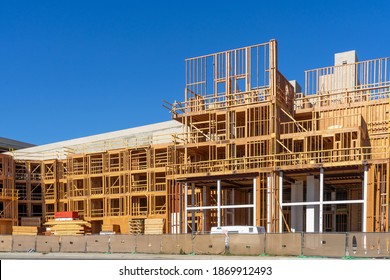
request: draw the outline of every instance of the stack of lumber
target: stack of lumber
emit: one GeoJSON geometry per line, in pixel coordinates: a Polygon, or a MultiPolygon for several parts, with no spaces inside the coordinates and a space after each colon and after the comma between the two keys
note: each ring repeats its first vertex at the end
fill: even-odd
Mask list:
{"type": "Polygon", "coordinates": [[[34,226],[13,226],[12,229],[12,234],[15,235],[37,235],[38,233],[38,227],[34,226]]]}
{"type": "Polygon", "coordinates": [[[41,225],[41,217],[22,217],[21,220],[21,226],[25,226],[40,227],[41,225]]]}
{"type": "Polygon", "coordinates": [[[47,230],[51,232],[52,235],[83,235],[91,232],[91,224],[84,220],[78,219],[78,212],[55,212],[55,219],[47,221],[44,225],[48,227],[47,230]]]}
{"type": "Polygon", "coordinates": [[[78,216],[78,212],[66,211],[68,212],[55,212],[55,219],[58,220],[74,220],[79,218],[78,216]]]}
{"type": "Polygon", "coordinates": [[[144,233],[147,234],[163,234],[164,224],[164,219],[160,218],[162,219],[155,218],[157,219],[145,219],[145,229],[144,233]]]}
{"type": "Polygon", "coordinates": [[[90,232],[91,224],[86,221],[82,220],[51,220],[47,222],[44,224],[49,227],[52,235],[83,235],[90,232]]]}
{"type": "Polygon", "coordinates": [[[109,224],[103,224],[102,227],[101,234],[113,234],[120,233],[120,227],[119,225],[109,224]]]}
{"type": "Polygon", "coordinates": [[[129,230],[130,234],[140,234],[144,232],[144,220],[142,219],[130,219],[129,222],[129,230]]]}

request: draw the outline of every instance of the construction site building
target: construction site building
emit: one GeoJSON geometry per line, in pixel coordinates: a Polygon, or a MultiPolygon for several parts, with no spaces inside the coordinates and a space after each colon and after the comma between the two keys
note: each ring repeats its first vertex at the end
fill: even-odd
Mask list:
{"type": "Polygon", "coordinates": [[[208,233],[213,226],[253,225],[262,226],[269,232],[303,231],[308,232],[343,232],[348,231],[389,232],[389,183],[390,87],[389,58],[382,58],[359,62],[355,50],[336,54],[334,66],[305,71],[304,92],[296,81],[288,81],[278,69],[277,41],[272,40],[267,43],[186,59],[186,84],[184,101],[171,104],[172,121],[136,128],[29,148],[0,155],[2,189],[11,192],[1,200],[15,203],[9,210],[10,221],[0,220],[2,227],[15,222],[19,203],[19,215],[39,215],[40,206],[44,220],[52,219],[56,211],[77,211],[81,217],[91,222],[93,232],[98,233],[104,224],[119,224],[121,233],[143,233],[145,220],[156,218],[162,219],[164,233],[208,233]],[[19,201],[14,202],[13,192],[22,189],[28,190],[25,195],[18,194],[19,201]],[[23,195],[30,206],[23,206],[23,195]]]}

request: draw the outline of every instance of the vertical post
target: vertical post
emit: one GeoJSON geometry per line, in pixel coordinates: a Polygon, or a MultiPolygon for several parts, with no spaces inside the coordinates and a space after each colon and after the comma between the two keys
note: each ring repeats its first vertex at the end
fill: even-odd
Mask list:
{"type": "MultiPolygon", "coordinates": [[[[191,186],[191,206],[194,207],[195,205],[195,183],[192,183],[191,186]]],[[[191,212],[191,224],[192,232],[194,232],[195,226],[195,212],[193,209],[191,212]]]]}
{"type": "Polygon", "coordinates": [[[324,182],[324,169],[322,168],[320,168],[320,197],[319,214],[319,232],[322,233],[323,231],[323,200],[324,182]]]}
{"type": "Polygon", "coordinates": [[[271,173],[268,173],[267,176],[267,233],[271,232],[271,173]]]}
{"type": "MultiPolygon", "coordinates": [[[[231,225],[235,225],[235,208],[232,208],[231,211],[232,211],[231,218],[231,225]]],[[[235,202],[235,190],[233,187],[231,195],[231,202],[234,206],[235,202]]]]}
{"type": "Polygon", "coordinates": [[[220,227],[221,225],[221,181],[219,180],[217,180],[217,226],[220,227]]]}
{"type": "Polygon", "coordinates": [[[256,178],[253,178],[253,226],[257,226],[256,221],[257,217],[256,208],[256,202],[257,204],[256,197],[256,178]]]}
{"type": "Polygon", "coordinates": [[[283,173],[281,170],[279,173],[279,232],[282,233],[283,231],[283,214],[282,210],[283,198],[283,173]]]}
{"type": "MultiPolygon", "coordinates": [[[[203,234],[205,232],[206,220],[206,211],[208,210],[202,210],[202,230],[203,234]]],[[[204,186],[203,187],[202,197],[202,201],[203,205],[201,206],[207,206],[207,204],[206,199],[207,201],[206,188],[208,187],[204,186]]]]}
{"type": "Polygon", "coordinates": [[[368,181],[368,166],[366,163],[364,166],[364,171],[363,190],[363,200],[364,198],[363,207],[363,212],[362,231],[365,232],[367,231],[367,203],[368,189],[367,185],[368,181]]]}
{"type": "Polygon", "coordinates": [[[188,196],[188,185],[186,181],[185,185],[184,196],[184,211],[184,233],[188,234],[188,218],[187,214],[188,200],[187,194],[188,196]]]}

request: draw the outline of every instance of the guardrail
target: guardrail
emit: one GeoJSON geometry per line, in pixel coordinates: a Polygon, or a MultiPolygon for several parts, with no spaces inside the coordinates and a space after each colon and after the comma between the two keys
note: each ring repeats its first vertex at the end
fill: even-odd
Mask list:
{"type": "Polygon", "coordinates": [[[189,234],[163,235],[112,235],[58,236],[40,236],[0,235],[0,252],[51,252],[100,253],[140,253],[163,254],[208,254],[217,255],[221,254],[242,255],[267,255],[290,256],[315,256],[341,258],[349,257],[390,258],[390,250],[389,245],[390,233],[359,233],[347,232],[349,233],[282,233],[256,234],[252,235],[246,234],[234,234],[230,235],[216,234],[193,235],[189,234]]]}

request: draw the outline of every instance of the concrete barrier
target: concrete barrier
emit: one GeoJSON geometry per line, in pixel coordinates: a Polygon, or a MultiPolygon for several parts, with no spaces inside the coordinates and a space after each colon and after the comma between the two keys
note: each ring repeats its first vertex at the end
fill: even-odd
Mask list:
{"type": "Polygon", "coordinates": [[[37,236],[36,239],[36,251],[39,252],[59,252],[60,250],[60,237],[58,236],[37,236]]]}
{"type": "Polygon", "coordinates": [[[225,253],[225,242],[226,236],[223,234],[217,234],[213,235],[194,235],[192,244],[193,246],[193,251],[197,254],[211,254],[216,255],[225,253]]]}
{"type": "Polygon", "coordinates": [[[0,235],[0,252],[11,252],[12,250],[12,242],[13,244],[12,236],[10,235],[0,235]]]}
{"type": "Polygon", "coordinates": [[[110,240],[110,236],[106,235],[87,235],[86,237],[85,235],[86,245],[86,252],[96,252],[100,253],[109,252],[110,250],[109,246],[110,240]]]}
{"type": "Polygon", "coordinates": [[[161,248],[161,252],[165,254],[188,254],[192,252],[192,235],[188,234],[179,234],[175,235],[163,235],[162,237],[161,248]]]}
{"type": "Polygon", "coordinates": [[[360,257],[390,257],[390,233],[348,233],[348,250],[349,256],[360,257]]]}
{"type": "Polygon", "coordinates": [[[289,256],[298,256],[302,254],[301,249],[302,238],[301,233],[285,233],[281,234],[275,233],[266,234],[266,246],[265,253],[270,255],[289,256]]]}
{"type": "Polygon", "coordinates": [[[302,248],[303,255],[308,256],[313,256],[336,257],[344,257],[346,254],[346,234],[318,233],[305,233],[303,237],[304,241],[303,250],[302,248]]]}
{"type": "Polygon", "coordinates": [[[113,235],[111,236],[110,237],[110,252],[113,253],[132,253],[136,251],[136,235],[113,235]]]}
{"type": "Polygon", "coordinates": [[[161,247],[162,235],[138,235],[136,241],[136,252],[139,253],[144,253],[157,254],[161,252],[161,247]]]}
{"type": "Polygon", "coordinates": [[[258,234],[254,235],[250,234],[246,235],[238,234],[233,234],[229,236],[229,252],[234,255],[260,255],[264,253],[265,238],[265,234],[258,234]]]}
{"type": "Polygon", "coordinates": [[[60,241],[60,252],[85,252],[86,250],[86,241],[85,236],[74,235],[72,236],[61,236],[60,241]]]}
{"type": "Polygon", "coordinates": [[[36,249],[36,236],[28,235],[13,235],[12,238],[13,238],[13,242],[12,251],[15,252],[22,252],[35,251],[36,249]]]}

